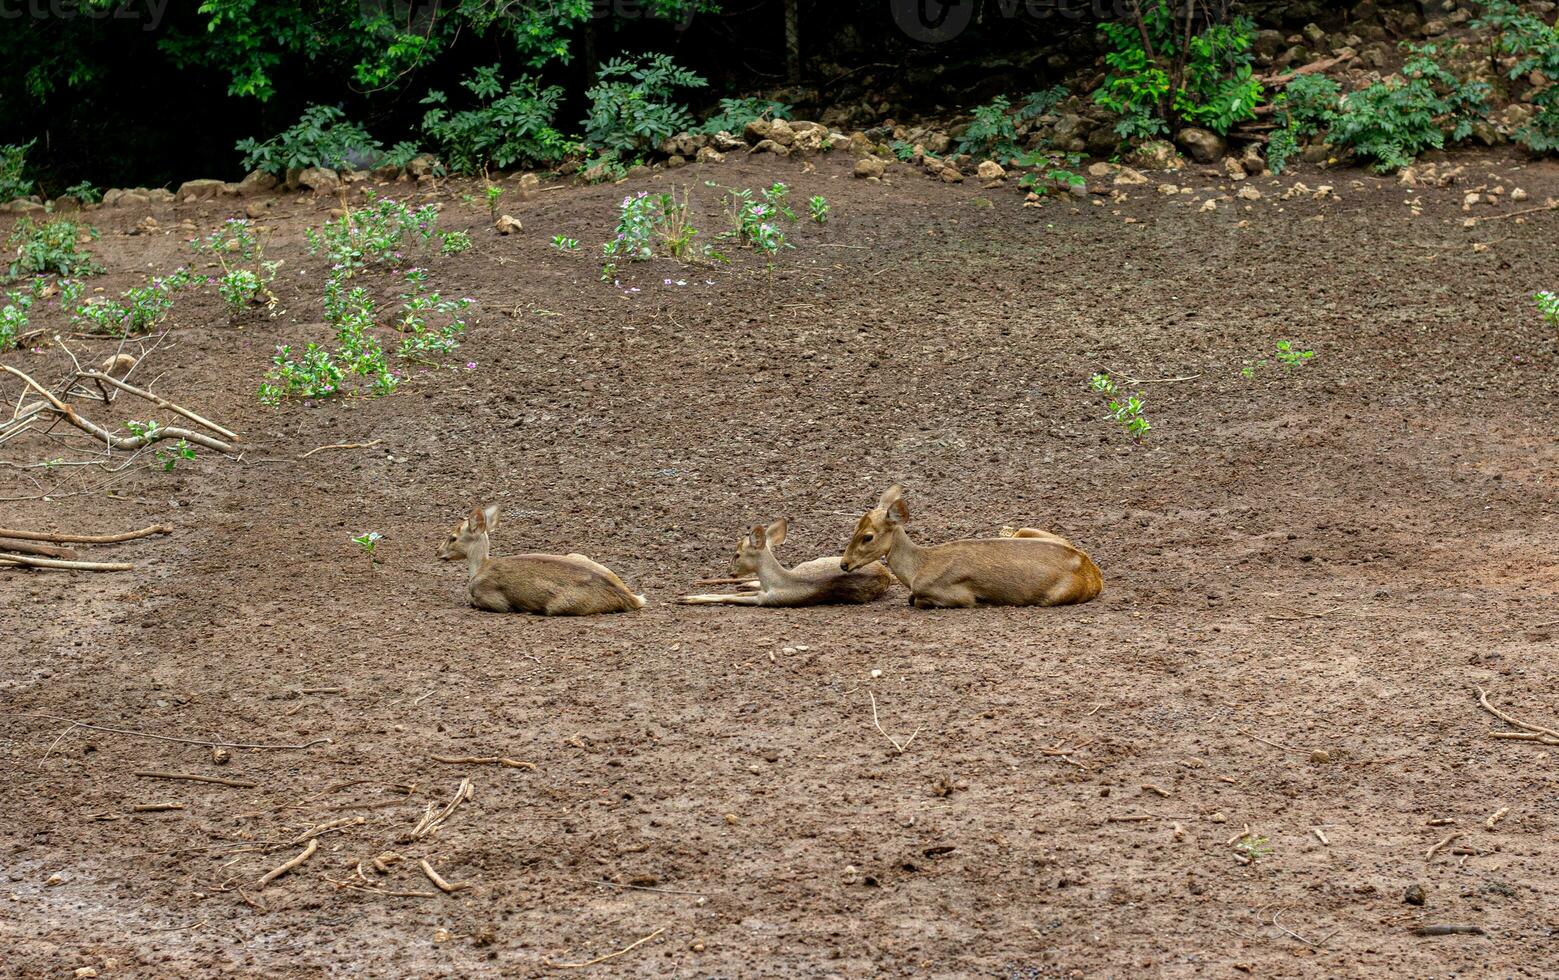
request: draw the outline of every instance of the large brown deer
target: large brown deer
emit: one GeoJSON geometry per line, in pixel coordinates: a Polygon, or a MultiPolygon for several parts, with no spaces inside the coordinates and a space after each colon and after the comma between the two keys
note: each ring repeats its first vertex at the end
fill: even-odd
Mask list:
{"type": "Polygon", "coordinates": [[[758,591],[746,594],[702,594],[681,596],[678,601],[685,604],[716,604],[783,607],[871,602],[883,595],[890,585],[891,577],[886,569],[876,564],[854,572],[842,569],[840,556],[815,558],[787,570],[772,551],[784,541],[788,530],[788,522],[782,519],[767,526],[756,525],[740,541],[731,565],[731,575],[739,577],[757,576],[758,591]]]}
{"type": "Polygon", "coordinates": [[[632,592],[617,575],[604,566],[583,555],[526,554],[491,558],[490,532],[496,527],[500,506],[475,507],[452,531],[436,552],[441,560],[466,560],[468,567],[471,605],[495,612],[525,612],[543,615],[589,615],[631,611],[644,607],[645,598],[632,592]]]}
{"type": "Polygon", "coordinates": [[[1010,536],[959,540],[924,548],[913,543],[904,528],[910,516],[899,485],[885,490],[876,506],[864,514],[840,562],[845,571],[861,569],[880,558],[911,591],[911,603],[920,608],[966,608],[981,604],[1050,606],[1085,602],[1100,594],[1103,576],[1092,560],[1064,538],[1034,529],[1014,529],[1010,536]]]}

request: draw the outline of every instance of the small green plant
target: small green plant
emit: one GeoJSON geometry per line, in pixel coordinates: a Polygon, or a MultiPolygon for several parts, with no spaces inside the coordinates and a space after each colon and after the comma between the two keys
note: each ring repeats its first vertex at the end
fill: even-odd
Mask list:
{"type": "Polygon", "coordinates": [[[226,273],[217,281],[217,289],[226,304],[233,319],[237,319],[239,315],[258,299],[265,286],[259,274],[252,270],[239,268],[226,273]]]}
{"type": "Polygon", "coordinates": [[[906,162],[910,160],[914,157],[914,147],[910,144],[902,140],[894,140],[889,145],[889,147],[897,158],[902,162],[906,162]]]}
{"type": "Polygon", "coordinates": [[[228,219],[222,227],[202,238],[191,239],[189,246],[196,254],[216,259],[223,273],[214,279],[217,290],[229,310],[230,319],[236,322],[245,311],[263,300],[268,309],[273,309],[279,300],[269,288],[276,275],[281,263],[263,260],[263,243],[255,226],[249,219],[228,219]]]}
{"type": "Polygon", "coordinates": [[[406,281],[410,291],[403,294],[397,327],[403,336],[397,354],[404,360],[431,362],[458,349],[466,324],[461,316],[471,303],[468,299],[445,299],[438,291],[428,291],[426,270],[413,268],[406,273],[406,281]]]}
{"type": "Polygon", "coordinates": [[[1026,96],[1018,112],[1019,118],[1027,120],[1039,118],[1055,108],[1069,96],[1069,90],[1063,85],[1056,85],[1049,88],[1033,92],[1026,96]]]}
{"type": "Polygon", "coordinates": [[[1319,134],[1329,129],[1335,121],[1340,100],[1340,87],[1337,82],[1321,74],[1311,74],[1294,77],[1274,101],[1274,120],[1281,126],[1270,135],[1266,153],[1266,163],[1274,174],[1282,173],[1291,158],[1298,154],[1302,140],[1319,134]]]}
{"type": "Polygon", "coordinates": [[[263,142],[251,138],[239,141],[234,149],[243,154],[242,168],[281,175],[290,169],[319,168],[330,170],[350,170],[392,163],[403,166],[417,153],[415,145],[407,143],[399,144],[388,152],[360,125],[349,120],[340,108],[315,105],[305,109],[297,124],[263,142]]]}
{"type": "Polygon", "coordinates": [[[961,154],[967,153],[1004,162],[1018,155],[1016,123],[1009,100],[1004,96],[998,95],[992,101],[973,110],[973,116],[957,146],[955,152],[961,154]]]}
{"type": "Polygon", "coordinates": [[[1247,834],[1234,845],[1235,850],[1245,857],[1250,864],[1273,854],[1273,849],[1267,837],[1251,834],[1247,834]]]}
{"type": "MultiPolygon", "coordinates": [[[[1534,294],[1533,298],[1539,310],[1550,324],[1559,330],[1559,294],[1548,291],[1541,291],[1534,294]]],[[[4,348],[4,343],[0,341],[0,349],[4,348]]]]}
{"type": "Polygon", "coordinates": [[[311,398],[328,398],[339,394],[343,372],[327,350],[311,342],[307,344],[300,360],[293,361],[291,346],[284,345],[277,348],[272,367],[259,389],[259,397],[262,404],[276,406],[286,397],[311,398]]]}
{"type": "Polygon", "coordinates": [[[1076,153],[1063,153],[1048,149],[1038,149],[1020,155],[1013,163],[1028,170],[1019,180],[1019,186],[1043,196],[1060,190],[1076,194],[1086,189],[1086,178],[1071,168],[1081,167],[1083,155],[1076,153]]]}
{"type": "Polygon", "coordinates": [[[323,252],[333,263],[333,270],[348,277],[371,265],[381,265],[397,269],[406,259],[405,250],[411,243],[428,241],[437,231],[438,211],[432,204],[414,210],[403,202],[370,196],[363,207],[349,210],[339,218],[326,223],[319,231],[308,229],[305,233],[311,255],[323,252]]]}
{"type": "Polygon", "coordinates": [[[700,125],[696,131],[710,136],[721,131],[740,135],[748,123],[756,119],[790,119],[791,107],[783,102],[754,98],[724,98],[719,101],[719,110],[700,125]]]}
{"type": "MultiPolygon", "coordinates": [[[[160,443],[152,454],[165,473],[174,471],[180,461],[196,459],[194,448],[182,437],[177,443],[167,446],[160,443]]],[[[156,420],[139,421],[131,420],[126,422],[126,426],[134,436],[143,438],[149,444],[157,440],[162,427],[156,420]]]]}
{"type": "Polygon", "coordinates": [[[1516,79],[1537,74],[1548,80],[1548,84],[1530,95],[1529,100],[1538,112],[1512,135],[1515,141],[1538,155],[1559,153],[1559,84],[1554,84],[1559,78],[1559,23],[1552,24],[1506,0],[1475,0],[1483,12],[1469,26],[1492,29],[1491,66],[1499,67],[1498,55],[1507,55],[1513,59],[1506,72],[1507,78],[1516,79]]]}
{"type": "Polygon", "coordinates": [[[461,85],[477,99],[475,107],[451,112],[444,92],[431,90],[421,103],[430,107],[424,114],[421,131],[436,145],[440,157],[453,172],[467,174],[482,173],[488,167],[505,169],[519,165],[552,165],[577,149],[578,143],[565,137],[553,124],[565,92],[561,86],[544,86],[532,76],[522,76],[506,85],[500,77],[499,64],[478,68],[461,85]]]}
{"type": "Polygon", "coordinates": [[[90,332],[105,336],[124,337],[147,333],[165,319],[172,310],[175,294],[194,282],[186,270],[180,270],[171,276],[150,278],[144,286],[133,287],[120,294],[117,300],[106,297],[94,297],[68,311],[73,319],[90,325],[90,332]]]}
{"type": "Polygon", "coordinates": [[[707,83],[704,78],[677,66],[669,55],[653,54],[638,60],[613,59],[601,67],[596,84],[586,91],[590,109],[583,122],[586,141],[590,146],[622,155],[650,151],[672,135],[691,128],[694,121],[688,107],[673,100],[678,90],[704,88],[707,83]]]}
{"type": "Polygon", "coordinates": [[[33,191],[33,182],[24,177],[26,155],[37,141],[31,141],[24,144],[0,144],[0,203],[7,203],[14,199],[26,197],[33,191]]]}
{"type": "MultiPolygon", "coordinates": [[[[614,278],[619,261],[635,262],[650,259],[662,248],[670,257],[686,261],[699,255],[710,257],[708,247],[697,253],[692,245],[697,232],[690,222],[689,192],[685,190],[679,201],[674,187],[671,192],[651,195],[646,192],[625,196],[620,205],[619,221],[614,238],[603,246],[602,281],[614,278]]],[[[576,242],[555,235],[553,245],[568,251],[562,243],[576,242]]]]}
{"type": "Polygon", "coordinates": [[[742,243],[771,258],[783,249],[793,247],[787,240],[785,232],[778,220],[782,218],[794,223],[798,219],[788,204],[789,187],[781,182],[777,182],[755,196],[751,190],[732,191],[727,197],[727,209],[731,213],[734,227],[731,233],[742,243]]]}
{"type": "Polygon", "coordinates": [[[1489,86],[1482,82],[1461,80],[1438,63],[1435,44],[1407,45],[1410,55],[1403,65],[1401,77],[1380,81],[1343,97],[1327,138],[1331,144],[1353,151],[1357,156],[1370,161],[1377,172],[1387,172],[1405,167],[1426,150],[1444,148],[1446,141],[1459,142],[1471,134],[1474,122],[1487,116],[1489,86]]]}
{"type": "Polygon", "coordinates": [[[499,215],[498,208],[498,203],[504,192],[503,188],[494,184],[488,184],[485,190],[485,199],[490,211],[490,215],[493,221],[497,220],[499,215]]]}
{"type": "Polygon", "coordinates": [[[15,258],[9,268],[9,276],[13,279],[26,275],[58,274],[64,276],[80,276],[97,274],[104,271],[90,253],[82,249],[79,240],[83,236],[95,239],[99,236],[96,228],[61,219],[39,224],[24,215],[16,223],[6,243],[8,249],[14,250],[15,258]]]}
{"type": "Polygon", "coordinates": [[[580,244],[577,239],[566,237],[560,234],[556,234],[551,238],[551,246],[560,251],[567,252],[571,252],[577,250],[580,244]]]}
{"type": "Polygon", "coordinates": [[[440,253],[444,255],[458,255],[472,248],[474,244],[468,232],[461,230],[440,233],[441,246],[440,253]]]}
{"type": "Polygon", "coordinates": [[[1279,362],[1290,368],[1299,367],[1316,356],[1313,350],[1301,350],[1295,347],[1291,341],[1281,340],[1276,343],[1276,356],[1279,362]]]}
{"type": "Polygon", "coordinates": [[[377,544],[383,537],[378,531],[370,531],[350,539],[359,546],[363,554],[368,557],[371,563],[377,563],[376,550],[377,544]]]}
{"type": "Polygon", "coordinates": [[[5,351],[16,345],[18,338],[25,332],[29,322],[29,313],[34,303],[34,297],[28,293],[17,291],[7,291],[4,295],[6,302],[0,309],[0,351],[5,351]]]}
{"type": "Polygon", "coordinates": [[[1143,413],[1144,404],[1139,395],[1123,393],[1108,372],[1100,372],[1090,376],[1089,387],[1105,399],[1110,418],[1119,424],[1136,443],[1141,444],[1147,432],[1153,427],[1143,413]]]}
{"type": "Polygon", "coordinates": [[[102,192],[89,181],[84,180],[65,189],[64,196],[70,197],[83,204],[94,204],[102,201],[102,192]]]}
{"type": "Polygon", "coordinates": [[[817,224],[822,225],[827,223],[830,207],[826,199],[820,195],[815,195],[808,199],[808,209],[810,218],[817,224]]]}

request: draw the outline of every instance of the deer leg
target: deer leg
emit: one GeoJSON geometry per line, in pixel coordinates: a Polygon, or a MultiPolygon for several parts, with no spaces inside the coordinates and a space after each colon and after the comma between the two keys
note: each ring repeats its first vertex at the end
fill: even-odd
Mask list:
{"type": "Polygon", "coordinates": [[[734,605],[760,606],[764,604],[762,595],[728,594],[696,594],[680,596],[676,601],[681,604],[704,604],[717,605],[721,604],[734,605]]]}

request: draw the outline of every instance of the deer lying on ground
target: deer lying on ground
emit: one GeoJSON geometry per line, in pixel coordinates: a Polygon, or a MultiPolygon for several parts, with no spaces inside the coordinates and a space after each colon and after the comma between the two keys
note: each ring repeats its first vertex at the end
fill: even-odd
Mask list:
{"type": "Polygon", "coordinates": [[[772,550],[785,540],[789,524],[782,519],[767,526],[757,525],[741,539],[731,566],[732,576],[757,576],[757,592],[744,594],[703,594],[681,596],[678,601],[687,604],[721,604],[778,607],[864,603],[874,601],[887,591],[891,579],[887,570],[876,564],[854,571],[843,570],[839,556],[821,557],[786,570],[772,550]]]}
{"type": "Polygon", "coordinates": [[[845,571],[859,570],[880,558],[911,591],[911,603],[920,608],[967,608],[980,604],[1049,606],[1085,602],[1097,596],[1102,588],[1102,574],[1091,559],[1060,536],[1032,529],[1013,529],[1011,536],[959,540],[929,547],[914,545],[903,528],[910,518],[900,487],[894,484],[861,519],[839,565],[845,571]]]}
{"type": "Polygon", "coordinates": [[[633,611],[646,605],[645,597],[633,593],[613,571],[583,555],[527,554],[490,558],[490,532],[496,527],[500,506],[475,507],[438,549],[437,556],[445,561],[466,560],[469,573],[469,594],[473,607],[498,612],[525,612],[546,615],[588,615],[633,611]]]}

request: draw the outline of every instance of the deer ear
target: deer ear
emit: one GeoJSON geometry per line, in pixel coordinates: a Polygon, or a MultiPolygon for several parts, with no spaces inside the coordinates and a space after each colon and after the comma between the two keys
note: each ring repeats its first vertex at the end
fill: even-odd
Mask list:
{"type": "Polygon", "coordinates": [[[878,506],[885,511],[893,507],[902,497],[902,487],[898,484],[894,484],[884,491],[879,500],[878,506]]]}
{"type": "Polygon", "coordinates": [[[909,522],[910,516],[908,509],[902,499],[896,499],[888,509],[888,515],[891,523],[898,524],[904,524],[909,522]]]}
{"type": "Polygon", "coordinates": [[[496,528],[501,510],[501,505],[494,503],[482,509],[485,524],[489,531],[496,528]]]}
{"type": "Polygon", "coordinates": [[[754,525],[750,531],[749,537],[753,545],[760,549],[766,546],[766,528],[762,525],[754,525]]]}
{"type": "Polygon", "coordinates": [[[777,547],[782,544],[786,537],[788,529],[788,521],[782,518],[769,525],[767,529],[767,539],[770,547],[777,547]]]}
{"type": "Polygon", "coordinates": [[[486,516],[484,510],[479,506],[474,506],[466,518],[466,523],[471,531],[478,532],[485,531],[487,528],[486,516]]]}

